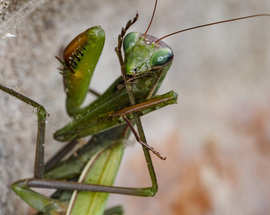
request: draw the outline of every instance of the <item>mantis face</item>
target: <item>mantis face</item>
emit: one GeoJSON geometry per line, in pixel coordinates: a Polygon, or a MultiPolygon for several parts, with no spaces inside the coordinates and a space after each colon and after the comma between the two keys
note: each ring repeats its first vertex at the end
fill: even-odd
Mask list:
{"type": "Polygon", "coordinates": [[[125,61],[124,59],[125,69],[127,74],[132,76],[136,76],[141,75],[150,71],[160,70],[161,69],[172,63],[173,57],[173,51],[168,45],[161,41],[157,43],[155,41],[159,39],[150,35],[144,35],[141,33],[137,33],[133,32],[126,35],[123,42],[123,46],[125,54],[125,61]]]}

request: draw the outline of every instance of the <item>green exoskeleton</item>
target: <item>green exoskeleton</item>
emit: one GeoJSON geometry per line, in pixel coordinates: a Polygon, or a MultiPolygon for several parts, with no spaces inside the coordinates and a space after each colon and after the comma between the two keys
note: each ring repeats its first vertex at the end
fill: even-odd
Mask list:
{"type": "MultiPolygon", "coordinates": [[[[42,214],[119,214],[123,212],[121,207],[115,207],[104,212],[109,193],[114,193],[141,196],[153,196],[157,191],[157,181],[149,152],[149,150],[162,159],[166,159],[155,150],[147,144],[140,120],[141,116],[171,104],[175,104],[177,100],[177,94],[172,91],[160,96],[156,96],[157,91],[162,83],[172,63],[173,57],[173,50],[160,40],[172,34],[159,39],[144,33],[130,33],[125,36],[127,30],[137,19],[138,15],[123,28],[118,39],[118,45],[115,50],[119,59],[122,75],[101,95],[95,101],[84,107],[82,105],[89,90],[89,85],[95,68],[103,48],[105,37],[104,31],[98,26],[90,28],[73,39],[63,52],[63,60],[59,59],[63,66],[62,73],[64,80],[64,86],[66,94],[66,109],[72,121],[54,133],[54,138],[59,141],[71,141],[65,147],[44,166],[44,141],[46,118],[46,109],[36,102],[10,89],[0,85],[0,89],[32,106],[37,108],[38,128],[37,148],[34,178],[20,180],[13,184],[13,190],[26,202],[42,214]],[[113,183],[125,148],[125,143],[131,132],[142,145],[152,183],[151,187],[140,188],[114,187],[113,183]],[[66,160],[61,160],[77,143],[81,138],[93,135],[90,141],[66,160]],[[58,189],[51,197],[44,196],[30,189],[30,187],[36,187],[58,189]],[[122,47],[126,58],[122,57],[122,47]],[[136,125],[138,131],[132,126],[136,125]]],[[[269,16],[261,14],[194,27],[173,33],[173,34],[197,28],[256,16],[269,16]]]]}
{"type": "MultiPolygon", "coordinates": [[[[90,28],[76,37],[64,50],[62,63],[64,67],[62,71],[66,95],[66,108],[69,115],[73,118],[71,122],[54,134],[55,139],[61,141],[71,141],[66,148],[72,148],[78,139],[91,135],[94,135],[90,142],[69,159],[64,161],[60,162],[64,149],[45,167],[46,171],[44,175],[43,155],[44,147],[44,136],[46,116],[46,110],[36,102],[4,86],[0,86],[2,90],[36,108],[37,108],[38,126],[37,153],[35,167],[35,178],[21,180],[13,184],[13,190],[25,201],[34,208],[44,214],[104,214],[108,193],[114,193],[144,196],[153,196],[157,191],[156,178],[148,149],[164,160],[161,155],[146,143],[145,137],[142,137],[142,130],[138,134],[133,127],[133,119],[138,126],[139,117],[155,110],[176,102],[177,94],[170,92],[161,96],[155,96],[171,64],[173,57],[172,51],[164,42],[154,43],[158,39],[151,36],[135,33],[128,34],[123,41],[127,29],[137,20],[138,14],[133,21],[129,21],[119,37],[118,45],[116,49],[124,74],[120,77],[101,95],[92,103],[82,108],[81,106],[89,90],[90,81],[104,44],[105,36],[104,31],[98,26],[90,28]],[[143,146],[152,182],[152,187],[138,188],[112,187],[115,176],[120,163],[125,145],[124,140],[128,138],[130,132],[128,128],[134,133],[136,138],[143,146]],[[51,199],[33,191],[29,187],[53,188],[60,190],[71,190],[96,191],[100,193],[79,192],[75,191],[71,197],[69,192],[57,192],[51,199]],[[121,52],[122,42],[125,53],[125,60],[123,60],[121,52]],[[67,203],[70,199],[69,208],[67,203]],[[72,180],[67,182],[62,180],[72,180]]],[[[119,214],[122,211],[117,207],[119,214]]]]}

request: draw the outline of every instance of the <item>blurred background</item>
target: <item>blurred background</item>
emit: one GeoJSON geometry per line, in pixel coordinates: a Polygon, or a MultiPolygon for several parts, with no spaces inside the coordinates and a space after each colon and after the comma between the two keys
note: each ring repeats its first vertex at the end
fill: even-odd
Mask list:
{"type": "MultiPolygon", "coordinates": [[[[148,143],[168,158],[165,162],[153,157],[159,184],[159,191],[156,196],[147,198],[111,195],[109,205],[122,204],[127,215],[143,214],[152,215],[170,214],[195,215],[203,214],[214,215],[244,214],[249,215],[264,215],[270,213],[269,199],[270,195],[270,114],[269,110],[270,100],[270,60],[270,18],[261,17],[199,29],[171,37],[164,40],[174,51],[175,56],[173,64],[159,92],[160,94],[173,90],[179,94],[178,104],[163,109],[142,118],[148,143]]],[[[100,0],[14,1],[1,1],[1,19],[0,30],[1,36],[15,35],[15,37],[8,37],[0,39],[0,83],[17,90],[45,106],[50,115],[47,122],[46,141],[46,157],[49,158],[62,144],[53,140],[52,133],[69,121],[65,109],[65,97],[62,84],[62,78],[57,69],[60,65],[54,56],[61,56],[61,51],[77,34],[94,25],[101,25],[106,33],[105,46],[91,84],[96,91],[103,92],[120,74],[120,67],[114,51],[121,28],[139,11],[140,18],[130,31],[144,32],[149,22],[155,1],[107,0],[100,0]]],[[[0,92],[0,214],[24,215],[29,213],[29,207],[10,190],[10,184],[18,179],[32,177],[36,137],[36,121],[35,110],[10,96],[0,92]]],[[[155,17],[148,34],[159,37],[181,29],[216,21],[259,13],[270,13],[270,4],[268,0],[246,1],[223,0],[219,1],[209,0],[159,0],[155,17]]],[[[132,148],[128,146],[115,184],[129,186],[149,186],[150,182],[141,147],[135,142],[132,148]]]]}

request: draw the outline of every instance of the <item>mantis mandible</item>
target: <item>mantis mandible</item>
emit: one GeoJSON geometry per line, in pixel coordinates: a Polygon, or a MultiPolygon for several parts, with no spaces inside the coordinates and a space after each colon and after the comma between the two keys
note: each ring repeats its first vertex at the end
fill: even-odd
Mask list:
{"type": "MultiPolygon", "coordinates": [[[[130,74],[127,74],[133,76],[128,81],[125,77],[125,75],[122,76],[124,80],[124,83],[122,80],[121,85],[126,84],[126,91],[125,98],[128,98],[127,95],[129,96],[128,102],[131,102],[132,107],[130,113],[137,113],[142,110],[138,110],[140,111],[135,110],[135,106],[137,103],[148,112],[151,111],[144,106],[144,100],[147,99],[156,93],[158,87],[151,88],[150,93],[149,92],[147,96],[142,96],[141,100],[139,99],[138,98],[135,105],[134,98],[132,102],[132,97],[133,95],[136,99],[137,94],[135,93],[141,94],[142,92],[138,92],[134,89],[131,89],[132,84],[135,84],[139,82],[139,80],[147,79],[148,81],[149,77],[146,77],[152,75],[153,74],[142,75],[140,70],[136,70],[135,73],[140,75],[134,79],[134,76],[130,74]]],[[[86,131],[87,134],[83,133],[85,130],[80,127],[79,127],[81,124],[84,129],[90,123],[88,122],[87,121],[87,125],[83,124],[79,120],[79,123],[75,123],[73,122],[68,125],[55,134],[56,139],[63,141],[68,140],[75,139],[86,136],[90,134],[94,134],[96,132],[94,131],[90,131],[92,132],[86,131]],[[80,131],[82,131],[81,135],[78,135],[80,131]],[[68,131],[66,134],[66,127],[68,131]],[[75,129],[78,128],[77,130],[75,129]]],[[[73,105],[72,102],[76,103],[80,103],[81,102],[74,101],[74,95],[72,95],[73,92],[70,90],[74,87],[72,85],[70,89],[68,86],[66,91],[71,94],[68,97],[70,96],[71,100],[67,99],[67,108],[69,115],[73,117],[75,121],[78,120],[86,119],[78,116],[79,115],[84,115],[87,111],[93,107],[87,107],[82,110],[77,107],[81,105],[73,105]]],[[[132,115],[127,119],[125,117],[123,109],[126,110],[130,105],[129,103],[128,105],[120,107],[120,112],[115,111],[116,109],[113,108],[115,113],[109,113],[110,111],[109,110],[108,115],[106,111],[106,117],[110,117],[114,116],[116,117],[115,121],[112,122],[113,126],[121,124],[127,120],[128,120],[129,123],[133,118],[136,122],[136,126],[140,127],[139,117],[137,116],[132,116],[132,115]],[[120,122],[121,123],[117,124],[119,120],[120,122]]],[[[37,159],[38,163],[36,165],[35,172],[35,176],[38,178],[42,178],[43,172],[42,168],[38,168],[43,164],[40,163],[43,163],[43,159],[37,159]]],[[[68,76],[74,74],[72,73],[76,74],[77,71],[72,71],[74,66],[76,69],[76,64],[75,66],[71,64],[69,65],[65,65],[66,69],[64,72],[64,76],[68,76]],[[68,73],[65,71],[69,69],[68,73]]],[[[124,44],[124,49],[128,52],[130,44],[137,40],[137,35],[132,34],[127,37],[128,41],[130,36],[131,38],[131,42],[125,47],[125,41],[124,44]]],[[[103,127],[98,129],[97,132],[99,132],[107,129],[113,127],[108,123],[112,120],[111,119],[107,120],[107,118],[102,118],[102,122],[103,121],[107,122],[104,124],[109,127],[103,128],[103,127]]],[[[153,80],[154,83],[156,83],[156,86],[159,86],[165,76],[164,74],[158,74],[158,82],[157,80],[153,80]]],[[[44,123],[44,118],[46,114],[45,114],[44,110],[40,107],[39,117],[41,118],[41,124],[44,123]]],[[[119,80],[111,86],[113,86],[112,89],[113,89],[117,88],[114,86],[120,87],[119,80]]],[[[139,137],[138,139],[143,143],[147,142],[146,141],[144,137],[139,137]]],[[[159,104],[152,103],[151,107],[160,108],[159,104]]],[[[21,96],[20,95],[13,92],[9,91],[9,93],[16,97],[16,94],[19,98],[21,96]]],[[[165,53],[161,53],[165,56],[173,56],[170,53],[166,52],[165,53]]],[[[30,105],[35,106],[36,104],[35,102],[28,100],[30,104],[30,105]]],[[[164,66],[169,66],[168,61],[161,65],[164,66]]],[[[82,71],[87,71],[88,67],[86,65],[86,68],[83,68],[82,71]]],[[[127,69],[131,66],[127,65],[123,68],[127,69]]],[[[114,192],[109,190],[108,190],[104,190],[104,192],[114,192]]],[[[67,86],[68,84],[70,80],[69,80],[65,82],[67,86]]],[[[88,86],[82,88],[85,90],[86,88],[88,91],[88,86]]],[[[158,39],[157,38],[154,42],[158,43],[158,39]]],[[[120,192],[124,190],[117,190],[117,192],[122,193],[120,192]]],[[[169,98],[173,97],[175,102],[175,95],[169,98]]],[[[98,117],[97,122],[101,121],[98,117]]],[[[94,126],[91,126],[91,129],[94,129],[94,126]]],[[[74,82],[72,79],[71,83],[74,84],[74,82]]],[[[160,100],[161,102],[165,102],[164,100],[160,100]]],[[[31,186],[31,182],[27,185],[31,186]]],[[[54,188],[58,188],[56,184],[54,188]]],[[[150,66],[155,66],[155,63],[150,66]]],[[[73,93],[76,94],[77,96],[77,91],[73,93]]],[[[147,153],[149,148],[147,150],[144,148],[147,153]]],[[[104,96],[106,101],[108,99],[104,96]]],[[[95,106],[97,105],[95,104],[90,104],[95,106]]],[[[139,35],[140,38],[143,35],[139,35]]],[[[118,48],[118,54],[119,52],[119,46],[118,48]]],[[[171,60],[171,57],[167,58],[171,60]]],[[[121,65],[124,65],[122,61],[121,65]]],[[[108,92],[112,93],[112,90],[108,92]]],[[[120,101],[123,101],[122,97],[120,101]]],[[[96,116],[96,113],[92,114],[96,116]]],[[[40,132],[41,134],[42,132],[42,128],[40,132]]],[[[143,132],[139,132],[140,135],[143,132]]],[[[132,191],[131,193],[126,193],[128,194],[132,194],[132,191]]],[[[140,114],[143,115],[142,111],[140,114]]],[[[82,34],[80,38],[84,37],[82,36],[82,34]]],[[[96,54],[98,52],[95,52],[95,56],[96,54]]],[[[144,69],[142,71],[145,71],[145,67],[144,69]]],[[[155,68],[154,70],[159,70],[155,68]]],[[[0,89],[4,90],[4,88],[0,89]]],[[[100,99],[101,101],[102,95],[100,99]]],[[[37,136],[41,137],[41,135],[37,136]]],[[[165,103],[162,104],[166,105],[165,103]]],[[[94,118],[89,117],[92,119],[94,118]]],[[[100,48],[97,49],[100,50],[100,48]]],[[[66,57],[69,58],[69,56],[66,57]]],[[[153,83],[150,84],[153,85],[153,83]]],[[[74,88],[77,89],[77,87],[74,88]]],[[[164,50],[167,51],[169,50],[164,50]]],[[[152,60],[151,58],[150,61],[152,60]]],[[[165,68],[168,69],[170,68],[165,68]]],[[[156,98],[159,99],[161,98],[156,98]]]]}

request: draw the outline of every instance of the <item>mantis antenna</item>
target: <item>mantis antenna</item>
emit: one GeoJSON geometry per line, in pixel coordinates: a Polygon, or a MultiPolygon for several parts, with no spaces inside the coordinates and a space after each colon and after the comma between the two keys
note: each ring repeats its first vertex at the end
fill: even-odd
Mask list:
{"type": "Polygon", "coordinates": [[[257,17],[266,16],[270,16],[270,14],[255,14],[253,15],[241,17],[236,18],[232,19],[225,20],[211,23],[201,25],[192,27],[185,29],[180,30],[169,34],[162,37],[156,41],[154,42],[157,43],[165,38],[169,37],[176,34],[191,30],[205,27],[214,25],[219,24],[231,22],[245,19],[257,17]]]}
{"type": "Polygon", "coordinates": [[[150,28],[151,25],[155,14],[157,4],[157,0],[155,2],[155,4],[151,19],[146,31],[145,32],[143,36],[144,38],[150,28]]]}

